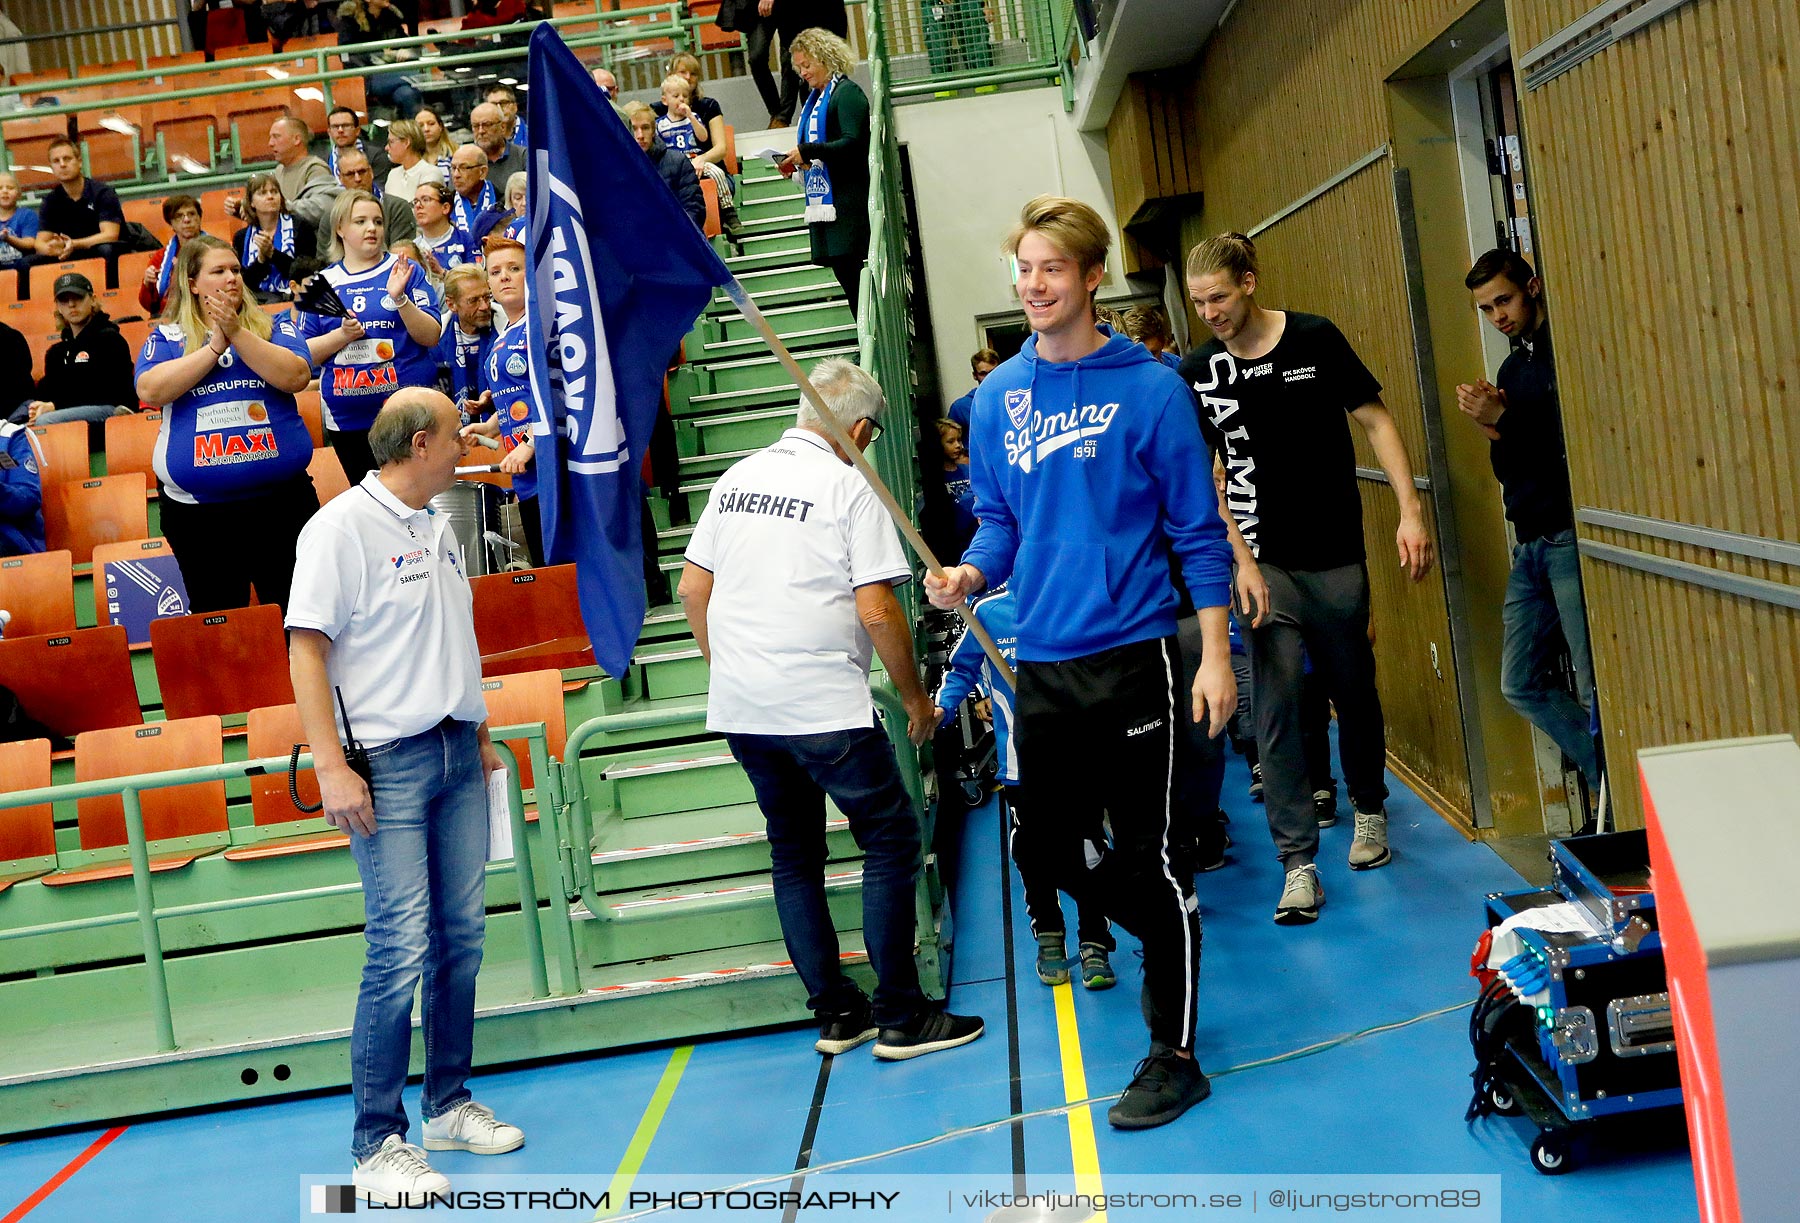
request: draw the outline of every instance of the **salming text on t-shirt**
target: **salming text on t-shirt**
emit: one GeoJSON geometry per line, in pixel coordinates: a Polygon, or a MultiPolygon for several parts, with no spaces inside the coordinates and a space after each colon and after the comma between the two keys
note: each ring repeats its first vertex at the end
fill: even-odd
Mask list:
{"type": "Polygon", "coordinates": [[[1380,385],[1335,325],[1323,317],[1288,310],[1281,338],[1269,353],[1252,361],[1236,358],[1216,338],[1194,348],[1182,362],[1180,374],[1197,395],[1202,430],[1212,451],[1223,459],[1227,475],[1226,500],[1246,541],[1262,562],[1289,570],[1320,571],[1364,561],[1361,506],[1348,413],[1379,398],[1380,385]]]}

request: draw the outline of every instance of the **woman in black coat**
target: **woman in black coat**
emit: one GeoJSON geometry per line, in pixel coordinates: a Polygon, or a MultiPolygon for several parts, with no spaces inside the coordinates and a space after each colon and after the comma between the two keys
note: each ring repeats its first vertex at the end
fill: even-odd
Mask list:
{"type": "Polygon", "coordinates": [[[799,33],[789,49],[793,66],[810,91],[800,109],[797,125],[798,148],[778,164],[783,175],[804,172],[812,261],[831,269],[849,300],[853,313],[857,310],[860,275],[867,258],[870,237],[869,196],[870,105],[867,96],[850,77],[855,57],[845,40],[825,29],[812,28],[799,33]]]}

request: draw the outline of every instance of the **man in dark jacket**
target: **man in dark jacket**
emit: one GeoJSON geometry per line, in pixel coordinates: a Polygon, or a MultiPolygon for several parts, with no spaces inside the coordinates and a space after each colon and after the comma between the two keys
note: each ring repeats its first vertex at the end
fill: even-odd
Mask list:
{"type": "Polygon", "coordinates": [[[655,113],[642,102],[632,102],[623,107],[634,138],[645,151],[696,226],[705,228],[705,201],[697,174],[686,156],[667,148],[655,132],[655,113]]]}
{"type": "Polygon", "coordinates": [[[1484,379],[1457,387],[1458,407],[1489,438],[1491,467],[1501,484],[1505,511],[1516,538],[1503,611],[1502,694],[1515,710],[1545,732],[1581,770],[1591,788],[1599,785],[1599,762],[1590,723],[1595,681],[1586,621],[1572,501],[1548,322],[1539,278],[1518,252],[1501,248],[1483,255],[1464,280],[1479,311],[1515,346],[1491,384],[1484,379]],[[1572,695],[1547,665],[1566,643],[1577,690],[1572,695]]]}
{"type": "Polygon", "coordinates": [[[9,419],[16,411],[28,411],[29,405],[35,398],[32,355],[26,337],[16,329],[0,321],[0,386],[3,390],[5,402],[0,402],[0,409],[9,419]]]}
{"type": "Polygon", "coordinates": [[[81,273],[71,272],[58,277],[53,288],[58,316],[64,324],[60,339],[47,353],[44,376],[37,384],[37,397],[14,412],[13,419],[36,425],[71,420],[90,422],[90,438],[104,445],[103,422],[109,416],[131,412],[138,401],[134,385],[134,356],[126,340],[95,299],[91,282],[81,273]]]}

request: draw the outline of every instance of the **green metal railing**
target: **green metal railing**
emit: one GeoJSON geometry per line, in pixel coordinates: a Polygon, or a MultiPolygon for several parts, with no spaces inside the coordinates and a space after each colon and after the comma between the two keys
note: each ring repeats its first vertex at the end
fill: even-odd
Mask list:
{"type": "MultiPolygon", "coordinates": [[[[359,893],[361,882],[231,897],[177,906],[158,907],[140,796],[144,791],[198,783],[219,782],[285,772],[290,763],[285,756],[79,782],[0,794],[0,810],[113,795],[121,796],[136,909],[53,922],[0,928],[0,941],[58,935],[136,922],[141,939],[151,1019],[160,1051],[178,1050],[159,923],[167,920],[359,893]]],[[[495,745],[513,762],[509,772],[509,807],[515,853],[512,859],[487,863],[487,874],[513,873],[517,880],[534,1000],[550,997],[541,928],[537,920],[538,894],[516,758],[506,740],[528,739],[537,778],[550,776],[543,723],[494,729],[495,745]]],[[[560,945],[565,993],[576,993],[572,932],[565,955],[560,945]]],[[[302,754],[300,768],[311,767],[311,754],[302,754]]],[[[540,825],[546,805],[540,798],[540,825]]]]}
{"type": "MultiPolygon", "coordinates": [[[[888,75],[888,97],[899,100],[1022,83],[1050,82],[1066,78],[1062,63],[1068,14],[1073,9],[1067,0],[907,0],[872,0],[871,7],[880,9],[882,56],[888,75]]],[[[872,32],[868,56],[872,70],[877,56],[872,32]]]]}
{"type": "MultiPolygon", "coordinates": [[[[46,82],[0,87],[0,97],[141,83],[155,91],[140,97],[79,98],[69,102],[0,114],[0,165],[10,168],[14,162],[4,140],[7,123],[129,109],[146,105],[231,96],[269,89],[318,88],[327,111],[334,105],[333,82],[431,69],[448,72],[499,62],[517,63],[525,54],[524,47],[501,47],[357,66],[330,67],[329,60],[400,50],[418,51],[432,45],[464,39],[458,31],[339,46],[326,47],[72,79],[66,83],[46,82]],[[218,72],[274,68],[268,83],[245,80],[171,89],[162,86],[166,81],[218,72]],[[311,60],[312,71],[294,72],[294,65],[311,60]]],[[[595,12],[551,18],[544,22],[556,29],[605,21],[613,28],[564,38],[572,49],[629,45],[651,39],[668,38],[676,50],[689,50],[702,20],[688,17],[684,0],[606,12],[595,0],[595,12]]],[[[241,179],[243,168],[253,164],[243,158],[243,142],[233,128],[229,149],[239,164],[229,175],[171,175],[161,137],[152,138],[156,156],[150,167],[189,188],[223,184],[241,179]]],[[[537,21],[481,29],[481,40],[497,35],[529,35],[537,21]]],[[[142,173],[145,167],[142,136],[133,137],[134,156],[142,173]]],[[[163,191],[165,183],[148,183],[146,190],[163,191]]]]}

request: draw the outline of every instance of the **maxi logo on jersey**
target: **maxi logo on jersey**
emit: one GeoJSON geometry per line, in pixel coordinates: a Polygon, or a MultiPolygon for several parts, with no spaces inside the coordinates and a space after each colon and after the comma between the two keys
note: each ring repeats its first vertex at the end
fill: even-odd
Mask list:
{"type": "Polygon", "coordinates": [[[399,386],[397,371],[392,364],[373,368],[337,366],[333,367],[333,390],[337,392],[359,393],[371,391],[388,391],[397,390],[399,386]]]}
{"type": "MultiPolygon", "coordinates": [[[[1046,415],[1030,408],[1026,398],[1027,418],[1014,429],[1005,432],[1004,439],[1009,463],[1028,473],[1050,455],[1066,447],[1077,444],[1076,457],[1093,457],[1095,451],[1094,440],[1106,433],[1120,406],[1117,402],[1097,405],[1092,404],[1046,415]]],[[[1007,405],[1010,416],[1017,422],[1009,392],[1007,405]]]]}
{"type": "Polygon", "coordinates": [[[194,441],[194,463],[196,467],[232,464],[275,457],[278,453],[274,432],[268,428],[254,429],[244,435],[216,433],[196,434],[194,441]]]}
{"type": "MultiPolygon", "coordinates": [[[[1243,537],[1253,554],[1260,555],[1258,497],[1255,481],[1255,460],[1250,454],[1241,452],[1242,445],[1248,441],[1248,430],[1243,421],[1237,418],[1241,408],[1241,400],[1214,393],[1235,383],[1240,372],[1235,360],[1228,351],[1213,354],[1209,362],[1206,379],[1193,382],[1193,388],[1199,396],[1203,409],[1223,437],[1226,449],[1223,458],[1227,475],[1226,500],[1243,537]]],[[[1246,377],[1269,373],[1274,363],[1269,362],[1242,371],[1246,377]]]]}

